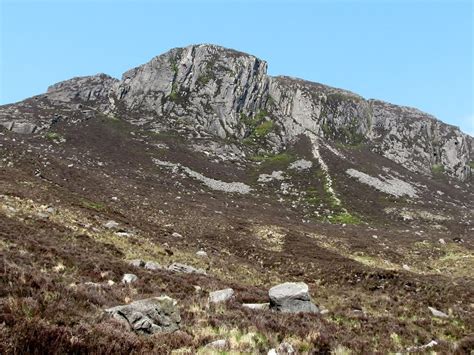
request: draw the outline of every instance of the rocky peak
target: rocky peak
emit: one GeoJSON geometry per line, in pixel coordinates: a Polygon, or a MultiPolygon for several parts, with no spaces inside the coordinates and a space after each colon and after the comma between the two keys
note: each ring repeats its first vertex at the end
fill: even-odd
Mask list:
{"type": "MultiPolygon", "coordinates": [[[[311,136],[315,146],[328,141],[348,146],[367,145],[373,150],[413,171],[429,175],[436,170],[463,180],[471,177],[473,138],[461,132],[458,128],[447,125],[416,109],[389,104],[378,100],[368,100],[349,91],[290,77],[272,77],[267,74],[267,63],[251,55],[214,45],[202,44],[172,49],[144,64],[124,73],[121,80],[102,74],[71,79],[51,86],[42,98],[57,110],[60,104],[66,112],[71,110],[63,105],[83,103],[90,109],[124,118],[147,129],[175,129],[191,132],[196,136],[213,136],[240,141],[244,138],[254,150],[279,152],[302,135],[311,136]]],[[[48,117],[41,117],[41,126],[29,119],[39,102],[26,100],[14,107],[6,105],[0,111],[0,122],[9,129],[31,133],[48,126],[48,117]]]]}

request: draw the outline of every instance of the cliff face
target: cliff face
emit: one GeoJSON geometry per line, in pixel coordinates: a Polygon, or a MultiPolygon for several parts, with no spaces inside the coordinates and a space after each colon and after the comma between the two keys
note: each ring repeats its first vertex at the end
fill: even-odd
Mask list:
{"type": "Polygon", "coordinates": [[[458,128],[444,124],[433,117],[415,109],[393,105],[376,100],[367,100],[350,92],[293,78],[267,76],[267,63],[247,54],[212,45],[196,45],[172,50],[154,58],[150,62],[128,71],[118,80],[103,74],[81,78],[76,78],[51,86],[46,94],[12,105],[3,106],[0,110],[0,124],[8,129],[21,133],[33,133],[46,128],[59,119],[81,119],[81,113],[90,116],[99,113],[117,116],[151,129],[181,129],[199,136],[211,135],[221,138],[243,140],[252,145],[259,145],[278,152],[301,135],[310,135],[314,144],[330,142],[351,146],[367,144],[375,151],[412,171],[427,174],[437,170],[464,181],[470,177],[473,157],[473,138],[461,132],[458,128]]]}

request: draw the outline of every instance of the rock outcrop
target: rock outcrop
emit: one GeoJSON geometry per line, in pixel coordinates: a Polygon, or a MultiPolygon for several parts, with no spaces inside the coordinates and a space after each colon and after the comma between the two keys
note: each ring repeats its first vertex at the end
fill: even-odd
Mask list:
{"type": "Polygon", "coordinates": [[[49,127],[59,120],[89,119],[97,114],[113,115],[152,130],[175,129],[187,132],[197,137],[210,136],[245,141],[251,146],[276,152],[280,151],[303,135],[311,136],[316,150],[321,142],[335,141],[348,146],[367,145],[374,151],[414,172],[430,175],[434,172],[441,172],[461,180],[466,180],[472,176],[471,168],[474,154],[474,139],[457,128],[440,122],[432,116],[415,109],[394,105],[377,100],[368,100],[351,92],[294,78],[267,76],[267,62],[247,54],[213,45],[193,45],[183,48],[176,48],[154,58],[149,62],[124,73],[121,80],[102,74],[88,77],[74,78],[51,86],[46,94],[15,104],[0,107],[0,125],[17,133],[37,133],[49,127]],[[39,109],[58,112],[52,116],[35,114],[39,109]]]}

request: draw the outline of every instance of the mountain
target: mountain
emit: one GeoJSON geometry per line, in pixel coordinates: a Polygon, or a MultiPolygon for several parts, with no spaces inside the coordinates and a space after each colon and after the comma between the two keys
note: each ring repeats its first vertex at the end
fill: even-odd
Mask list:
{"type": "Polygon", "coordinates": [[[2,263],[0,337],[4,353],[41,352],[134,352],[206,351],[204,346],[212,340],[223,340],[221,351],[266,352],[272,347],[282,354],[289,345],[299,352],[368,352],[436,350],[461,353],[473,345],[473,210],[474,138],[418,110],[362,97],[348,91],[289,77],[269,77],[266,62],[248,54],[212,45],[195,45],[172,50],[124,73],[120,81],[105,74],[73,78],[50,86],[46,93],[12,104],[0,106],[0,210],[2,263]],[[292,291],[290,308],[307,311],[297,314],[283,312],[289,301],[279,303],[281,294],[292,291]],[[233,296],[225,305],[211,303],[222,295],[233,296]],[[290,281],[299,283],[278,289],[271,286],[290,281]],[[165,298],[140,301],[165,294],[176,300],[176,304],[165,298]],[[257,310],[269,300],[271,310],[257,310]],[[212,291],[233,288],[216,296],[212,291]]]}

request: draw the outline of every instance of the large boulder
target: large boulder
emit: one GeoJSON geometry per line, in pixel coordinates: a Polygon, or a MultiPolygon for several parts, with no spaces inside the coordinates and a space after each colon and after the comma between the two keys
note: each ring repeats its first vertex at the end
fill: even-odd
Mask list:
{"type": "Polygon", "coordinates": [[[269,291],[270,305],[270,309],[286,313],[298,313],[302,312],[311,313],[319,313],[319,309],[311,301],[309,293],[308,285],[302,282],[289,282],[281,284],[272,287],[269,291]]]}
{"type": "Polygon", "coordinates": [[[153,334],[159,332],[172,332],[178,330],[180,326],[181,319],[179,311],[177,307],[177,302],[168,296],[162,296],[160,297],[154,297],[133,302],[127,305],[122,305],[106,309],[105,312],[121,322],[127,325],[131,331],[142,334],[153,334]]]}

